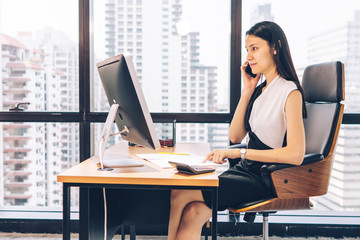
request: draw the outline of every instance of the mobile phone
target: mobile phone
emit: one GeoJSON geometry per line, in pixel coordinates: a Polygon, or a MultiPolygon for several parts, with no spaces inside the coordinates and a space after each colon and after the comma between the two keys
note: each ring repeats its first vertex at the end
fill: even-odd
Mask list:
{"type": "Polygon", "coordinates": [[[250,65],[247,65],[245,69],[245,72],[249,75],[254,78],[258,75],[253,73],[252,72],[250,65]]]}

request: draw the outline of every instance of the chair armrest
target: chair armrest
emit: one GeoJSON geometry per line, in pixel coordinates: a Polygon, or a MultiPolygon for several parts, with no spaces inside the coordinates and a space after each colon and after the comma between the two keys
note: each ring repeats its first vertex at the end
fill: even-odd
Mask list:
{"type": "MultiPolygon", "coordinates": [[[[271,177],[270,179],[270,174],[275,171],[287,168],[298,167],[297,165],[285,164],[264,164],[261,168],[261,176],[266,186],[270,187],[272,182],[271,177]]],[[[306,154],[302,163],[300,166],[301,166],[313,163],[318,162],[324,159],[324,156],[321,154],[315,153],[311,153],[313,154],[306,154]]]]}
{"type": "MultiPolygon", "coordinates": [[[[286,164],[266,164],[261,167],[261,171],[262,175],[269,175],[269,173],[279,170],[292,167],[296,167],[298,165],[286,164]]],[[[324,159],[324,157],[322,154],[316,153],[312,153],[310,154],[306,154],[302,163],[301,166],[318,162],[324,159]]]]}
{"type": "Polygon", "coordinates": [[[245,143],[239,143],[241,144],[237,144],[231,145],[229,147],[230,149],[237,148],[247,148],[247,144],[245,143]]]}

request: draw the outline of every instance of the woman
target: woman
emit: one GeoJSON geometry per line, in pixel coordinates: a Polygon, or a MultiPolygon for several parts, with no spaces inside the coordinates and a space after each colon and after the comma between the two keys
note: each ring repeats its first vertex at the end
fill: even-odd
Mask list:
{"type": "MultiPolygon", "coordinates": [[[[226,158],[242,158],[239,163],[219,176],[218,209],[223,210],[229,207],[252,201],[264,199],[272,195],[272,191],[263,184],[260,175],[260,167],[265,163],[282,163],[298,165],[302,163],[305,151],[305,136],[303,124],[303,118],[306,114],[303,92],[296,74],[285,34],[277,24],[265,21],[254,25],[246,34],[245,47],[247,51],[247,57],[241,68],[244,85],[241,97],[231,123],[229,136],[232,143],[240,143],[247,135],[248,149],[216,149],[207,155],[206,160],[224,164],[226,158]],[[244,71],[247,66],[250,66],[252,71],[256,76],[252,77],[244,71]],[[260,79],[264,80],[258,85],[260,79]]],[[[211,216],[211,197],[209,193],[198,190],[172,190],[168,239],[200,239],[202,226],[211,216]]]]}

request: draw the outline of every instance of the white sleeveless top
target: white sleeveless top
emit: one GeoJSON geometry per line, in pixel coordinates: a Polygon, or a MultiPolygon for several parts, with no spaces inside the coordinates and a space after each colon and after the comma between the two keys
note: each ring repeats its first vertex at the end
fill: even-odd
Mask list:
{"type": "Polygon", "coordinates": [[[252,131],[259,139],[261,141],[268,146],[274,149],[283,147],[284,138],[287,128],[285,112],[285,105],[288,95],[293,91],[297,89],[297,87],[295,83],[291,81],[288,81],[281,77],[277,76],[258,97],[255,101],[250,115],[249,122],[252,131]]]}

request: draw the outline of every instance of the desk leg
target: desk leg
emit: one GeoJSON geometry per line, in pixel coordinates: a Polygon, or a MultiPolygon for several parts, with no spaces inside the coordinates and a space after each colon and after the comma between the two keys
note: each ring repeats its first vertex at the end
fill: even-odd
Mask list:
{"type": "Polygon", "coordinates": [[[63,225],[63,240],[70,240],[70,187],[68,184],[64,183],[63,184],[63,225]]]}
{"type": "Polygon", "coordinates": [[[218,202],[218,188],[216,188],[212,190],[212,240],[216,240],[217,238],[217,220],[218,202]]]}
{"type": "Polygon", "coordinates": [[[89,221],[89,188],[85,187],[80,187],[80,202],[79,211],[80,209],[79,218],[79,240],[82,240],[95,239],[93,231],[92,230],[90,234],[89,221]]]}

